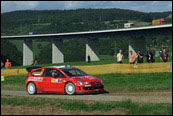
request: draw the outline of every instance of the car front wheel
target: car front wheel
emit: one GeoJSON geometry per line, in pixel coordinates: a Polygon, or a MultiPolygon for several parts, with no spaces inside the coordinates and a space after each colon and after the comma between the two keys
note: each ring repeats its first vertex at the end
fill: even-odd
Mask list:
{"type": "Polygon", "coordinates": [[[65,90],[66,94],[71,95],[75,94],[75,88],[74,84],[70,82],[71,83],[67,83],[65,86],[65,90]]]}
{"type": "Polygon", "coordinates": [[[36,94],[36,87],[34,83],[29,83],[27,86],[27,90],[28,94],[32,95],[36,94]]]}

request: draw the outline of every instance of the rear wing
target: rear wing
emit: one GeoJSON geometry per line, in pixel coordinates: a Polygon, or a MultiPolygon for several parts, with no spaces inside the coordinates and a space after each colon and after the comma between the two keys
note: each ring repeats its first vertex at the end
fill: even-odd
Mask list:
{"type": "Polygon", "coordinates": [[[35,69],[40,68],[42,67],[28,67],[26,68],[27,72],[29,72],[35,69]]]}

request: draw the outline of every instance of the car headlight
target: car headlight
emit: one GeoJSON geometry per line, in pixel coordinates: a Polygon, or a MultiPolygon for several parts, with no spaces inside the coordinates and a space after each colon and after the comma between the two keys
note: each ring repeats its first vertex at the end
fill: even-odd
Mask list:
{"type": "Polygon", "coordinates": [[[85,84],[89,84],[89,82],[85,81],[81,81],[77,80],[77,82],[81,85],[85,84]]]}

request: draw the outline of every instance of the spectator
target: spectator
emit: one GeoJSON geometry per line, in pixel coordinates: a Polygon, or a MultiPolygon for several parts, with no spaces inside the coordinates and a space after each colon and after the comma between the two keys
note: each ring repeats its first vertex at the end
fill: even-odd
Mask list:
{"type": "Polygon", "coordinates": [[[36,59],[35,59],[33,63],[33,65],[37,65],[38,63],[36,59]]]}
{"type": "Polygon", "coordinates": [[[152,63],[155,62],[154,57],[153,59],[153,55],[151,51],[147,51],[146,58],[147,56],[147,61],[148,63],[152,63]]]}
{"type": "Polygon", "coordinates": [[[31,65],[37,65],[38,63],[36,59],[35,59],[31,65]]]}
{"type": "Polygon", "coordinates": [[[137,57],[134,55],[132,51],[130,51],[129,60],[129,64],[134,64],[135,63],[135,59],[137,57]]]}
{"type": "Polygon", "coordinates": [[[160,58],[162,62],[168,62],[169,58],[168,53],[167,55],[166,49],[163,49],[162,54],[161,52],[160,58]]]}
{"type": "Polygon", "coordinates": [[[143,55],[139,49],[137,53],[138,63],[143,63],[143,55]]]}
{"type": "Polygon", "coordinates": [[[7,69],[11,68],[12,65],[11,62],[10,63],[8,58],[5,64],[5,68],[7,69]]]}
{"type": "Polygon", "coordinates": [[[123,57],[122,50],[120,49],[118,54],[117,55],[117,63],[122,64],[123,62],[123,57]]]}
{"type": "Polygon", "coordinates": [[[90,55],[88,55],[87,59],[88,57],[88,63],[92,62],[91,61],[90,55]]]}
{"type": "Polygon", "coordinates": [[[3,68],[4,64],[1,60],[1,70],[3,68]]]}

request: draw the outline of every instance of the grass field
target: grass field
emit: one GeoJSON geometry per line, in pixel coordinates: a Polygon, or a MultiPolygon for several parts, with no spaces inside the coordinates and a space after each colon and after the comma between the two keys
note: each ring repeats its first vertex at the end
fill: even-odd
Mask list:
{"type": "MultiPolygon", "coordinates": [[[[168,91],[172,90],[172,73],[153,73],[149,74],[111,74],[97,75],[93,75],[99,78],[103,81],[105,86],[105,90],[112,93],[118,91],[147,91],[168,90],[168,91]]],[[[27,77],[25,76],[9,76],[11,77],[6,77],[4,82],[1,82],[1,90],[25,90],[25,81],[27,77]]]]}
{"type": "Polygon", "coordinates": [[[103,81],[105,85],[105,89],[109,91],[109,92],[120,91],[146,91],[163,90],[172,90],[172,73],[153,73],[151,74],[112,74],[98,75],[95,76],[99,77],[103,81]]]}
{"type": "Polygon", "coordinates": [[[84,114],[82,115],[91,114],[95,114],[114,115],[112,114],[121,115],[171,115],[172,113],[172,104],[153,104],[147,103],[143,104],[135,103],[129,100],[118,102],[102,102],[90,101],[70,100],[55,99],[47,98],[40,98],[22,97],[2,96],[1,97],[1,114],[38,114],[54,114],[58,115],[59,114],[84,114]],[[15,107],[20,107],[21,111],[15,107]]]}

